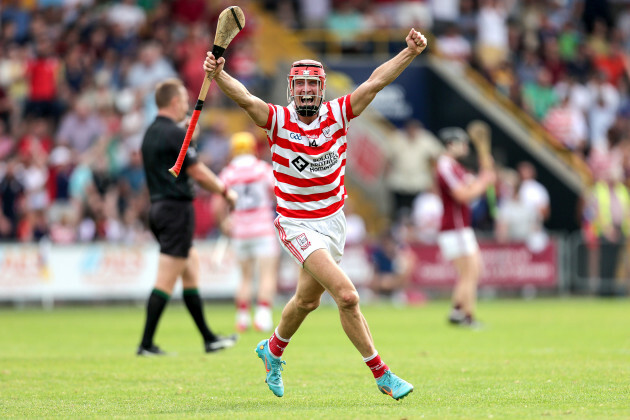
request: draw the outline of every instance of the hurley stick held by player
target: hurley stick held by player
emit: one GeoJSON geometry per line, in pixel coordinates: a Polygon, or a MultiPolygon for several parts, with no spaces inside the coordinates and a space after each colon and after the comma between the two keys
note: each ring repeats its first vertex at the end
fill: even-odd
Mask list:
{"type": "MultiPolygon", "coordinates": [[[[288,106],[268,104],[248,91],[244,85],[223,71],[225,61],[209,52],[204,65],[204,71],[214,74],[214,79],[222,91],[244,109],[252,120],[266,131],[272,155],[278,216],[274,224],[282,247],[300,265],[296,293],[284,308],[280,321],[270,339],[261,341],[255,351],[263,361],[267,372],[266,381],[272,392],[279,397],[285,393],[282,378],[283,352],[307,315],[318,307],[323,291],[328,291],[337,304],[343,329],[374,375],[379,390],[395,399],[403,398],[413,390],[412,385],[393,374],[376,350],[368,325],[359,308],[359,296],[352,282],[339,266],[345,243],[346,227],[343,205],[346,194],[344,183],[347,144],[346,135],[350,122],[362,113],[380,91],[396,79],[401,73],[427,46],[426,37],[412,28],[405,40],[406,46],[400,53],[374,70],[370,77],[350,94],[325,102],[326,75],[322,64],[313,60],[302,60],[294,62],[288,74],[288,106]]],[[[321,345],[327,345],[325,336],[321,345]]]]}
{"type": "MultiPolygon", "coordinates": [[[[479,166],[481,170],[492,171],[494,170],[494,160],[491,154],[491,131],[488,124],[479,120],[474,120],[469,123],[467,127],[467,131],[471,141],[476,148],[479,162],[479,166]]],[[[496,205],[496,191],[494,185],[489,185],[486,191],[486,197],[490,216],[495,219],[497,210],[496,205]]]]}
{"type": "MultiPolygon", "coordinates": [[[[245,25],[245,18],[241,9],[237,6],[231,6],[223,10],[219,15],[212,53],[217,58],[222,56],[225,50],[234,37],[242,30],[245,25]]],[[[213,74],[209,71],[204,79],[184,140],[175,164],[169,171],[176,178],[179,174],[191,140],[210,85],[212,80],[213,74]]]]}

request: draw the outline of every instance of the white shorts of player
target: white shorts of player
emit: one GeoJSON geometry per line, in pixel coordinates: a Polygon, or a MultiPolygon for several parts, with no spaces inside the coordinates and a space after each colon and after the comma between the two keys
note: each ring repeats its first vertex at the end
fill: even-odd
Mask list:
{"type": "Polygon", "coordinates": [[[267,236],[250,238],[232,238],[232,246],[236,255],[239,260],[245,260],[253,258],[276,257],[279,253],[279,249],[276,237],[272,234],[267,236]]]}
{"type": "Polygon", "coordinates": [[[440,232],[438,238],[438,242],[443,258],[447,260],[452,260],[458,257],[472,255],[479,251],[479,247],[474,232],[470,227],[460,229],[440,232]]]}
{"type": "Polygon", "coordinates": [[[303,266],[306,259],[311,253],[318,249],[327,249],[335,262],[339,263],[342,257],[346,238],[346,220],[345,215],[341,209],[334,214],[325,218],[316,220],[300,219],[292,219],[281,216],[277,217],[274,223],[278,233],[278,237],[282,246],[299,265],[303,266]]]}

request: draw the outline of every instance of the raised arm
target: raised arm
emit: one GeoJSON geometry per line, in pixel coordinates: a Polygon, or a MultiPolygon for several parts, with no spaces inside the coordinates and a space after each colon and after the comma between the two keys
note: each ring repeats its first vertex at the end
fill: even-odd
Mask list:
{"type": "Polygon", "coordinates": [[[207,73],[214,73],[214,80],[222,91],[248,113],[253,122],[259,126],[263,126],[267,123],[269,115],[269,109],[267,104],[262,100],[249,92],[243,84],[223,70],[225,59],[222,57],[216,60],[212,53],[208,52],[203,67],[207,73]]]}
{"type": "Polygon", "coordinates": [[[361,114],[366,107],[370,104],[378,92],[395,80],[412,61],[418,55],[427,47],[427,39],[419,32],[412,28],[406,38],[407,47],[394,57],[376,68],[367,81],[361,84],[351,95],[351,104],[353,113],[357,116],[361,114]]]}

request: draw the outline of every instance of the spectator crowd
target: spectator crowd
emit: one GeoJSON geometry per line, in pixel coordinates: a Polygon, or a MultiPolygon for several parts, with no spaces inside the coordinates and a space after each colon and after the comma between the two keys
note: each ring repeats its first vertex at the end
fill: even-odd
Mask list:
{"type": "MultiPolygon", "coordinates": [[[[35,241],[45,236],[50,237],[55,244],[104,240],[119,242],[136,242],[148,238],[146,223],[148,200],[139,148],[145,129],[157,113],[152,93],[156,82],[169,77],[180,77],[195,99],[204,76],[201,64],[208,47],[218,13],[229,5],[224,1],[186,0],[178,1],[138,0],[103,1],[99,0],[6,0],[0,8],[0,182],[0,241],[35,241]]],[[[228,140],[224,127],[218,126],[201,132],[197,145],[205,162],[218,172],[227,162],[228,140]]],[[[257,73],[247,46],[242,40],[249,37],[247,27],[231,47],[230,71],[253,86],[257,73]]],[[[205,213],[198,227],[201,236],[213,229],[212,217],[205,213]]],[[[207,197],[202,197],[197,205],[202,211],[211,212],[207,197]]],[[[217,95],[213,90],[208,99],[215,102],[217,95]]]]}

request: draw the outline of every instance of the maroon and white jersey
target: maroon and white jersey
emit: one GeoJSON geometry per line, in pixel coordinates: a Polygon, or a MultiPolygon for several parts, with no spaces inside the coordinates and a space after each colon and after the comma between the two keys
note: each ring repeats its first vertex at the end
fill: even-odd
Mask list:
{"type": "Polygon", "coordinates": [[[455,200],[452,194],[452,191],[462,186],[467,184],[467,178],[470,176],[464,168],[454,159],[445,155],[438,157],[437,166],[437,177],[439,192],[443,205],[443,211],[440,230],[445,231],[465,228],[471,226],[470,207],[466,204],[462,204],[455,200]]]}
{"type": "Polygon", "coordinates": [[[265,128],[272,156],[274,177],[276,181],[275,192],[277,199],[277,212],[284,217],[299,219],[317,219],[329,216],[340,210],[343,206],[346,195],[344,183],[347,143],[346,135],[349,123],[355,116],[352,111],[350,101],[350,94],[322,104],[317,119],[308,125],[299,120],[293,104],[286,107],[269,104],[269,117],[265,128]]]}
{"type": "Polygon", "coordinates": [[[252,155],[241,155],[234,158],[219,174],[221,180],[238,194],[238,198],[235,207],[231,213],[231,237],[239,239],[246,239],[267,236],[275,236],[273,221],[275,217],[273,210],[273,195],[274,183],[272,167],[267,163],[258,159],[252,155]]]}

